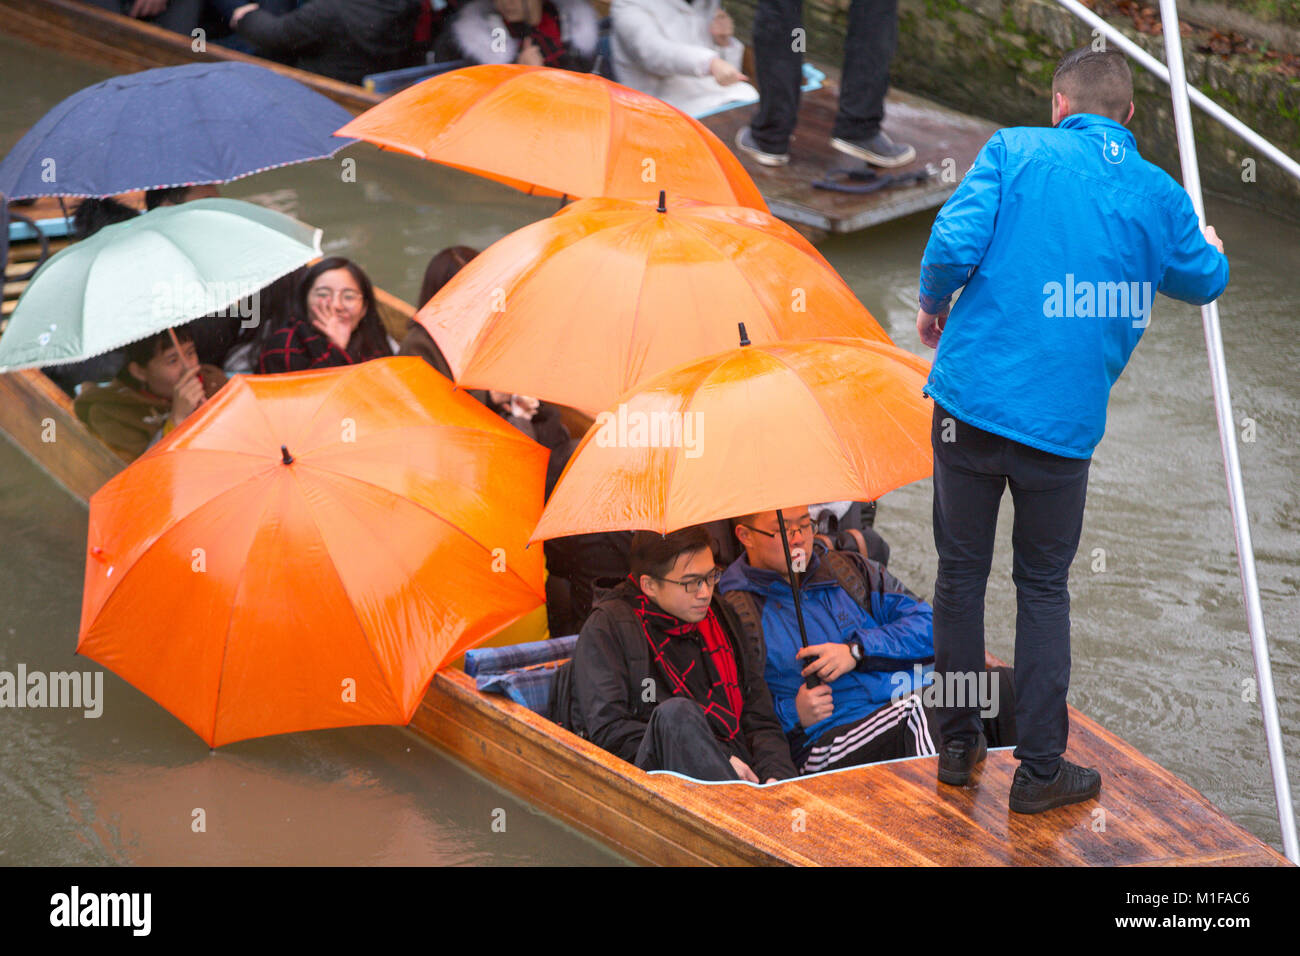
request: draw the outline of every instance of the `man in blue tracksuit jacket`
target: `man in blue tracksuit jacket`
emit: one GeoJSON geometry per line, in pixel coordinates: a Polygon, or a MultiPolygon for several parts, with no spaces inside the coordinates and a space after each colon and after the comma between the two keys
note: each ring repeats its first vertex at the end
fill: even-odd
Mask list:
{"type": "MultiPolygon", "coordinates": [[[[1066,699],[1070,665],[1068,571],[1079,542],[1090,458],[1104,431],[1109,392],[1150,320],[1154,291],[1200,305],[1218,298],[1228,283],[1228,263],[1212,227],[1202,231],[1187,193],[1166,173],[1141,158],[1126,124],[1133,114],[1131,72],[1121,53],[1084,48],[1064,57],[1053,79],[1053,126],[1002,129],[990,139],[934,223],[921,266],[918,334],[938,351],[925,390],[934,400],[934,532],[939,561],[934,600],[935,669],[942,674],[983,668],[983,606],[1000,498],[1009,483],[1014,501],[1013,569],[1018,605],[1016,628],[1017,770],[1011,789],[1010,809],[1027,814],[1096,797],[1101,775],[1063,760],[1068,734],[1066,699]],[[964,292],[948,314],[950,298],[962,286],[964,292]]],[[[944,707],[941,712],[940,781],[963,785],[984,754],[984,742],[970,707],[944,707]]]]}
{"type": "MultiPolygon", "coordinates": [[[[764,675],[778,719],[788,737],[795,766],[804,774],[905,757],[932,755],[937,752],[929,722],[934,713],[917,694],[933,670],[932,609],[881,566],[857,553],[813,550],[813,525],[807,506],[783,510],[791,554],[806,556],[806,572],[798,576],[802,610],[809,646],[803,647],[775,511],[736,518],[735,533],[745,551],[726,571],[717,585],[722,602],[733,612],[750,656],[765,660],[764,675]],[[813,674],[822,680],[816,687],[807,687],[804,676],[813,674]]],[[[992,672],[978,683],[985,693],[986,732],[1000,744],[1015,732],[1010,720],[996,721],[999,703],[988,682],[1000,678],[992,672]]]]}

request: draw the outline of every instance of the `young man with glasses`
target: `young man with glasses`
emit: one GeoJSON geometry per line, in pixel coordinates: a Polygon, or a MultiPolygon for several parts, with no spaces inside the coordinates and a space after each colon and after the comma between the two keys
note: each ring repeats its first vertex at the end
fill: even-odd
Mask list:
{"type": "MultiPolygon", "coordinates": [[[[803,645],[776,511],[735,518],[732,525],[745,553],[728,568],[720,582],[722,601],[737,617],[751,654],[763,654],[766,679],[778,718],[788,738],[795,765],[805,774],[906,757],[936,754],[932,709],[914,694],[932,670],[934,656],[930,607],[878,564],[854,552],[823,551],[813,543],[813,525],[807,506],[782,510],[809,646],[803,645]]],[[[998,720],[997,698],[991,692],[987,733],[993,742],[1010,744],[1015,729],[998,720]]],[[[992,671],[982,680],[1000,696],[1008,682],[992,671]]]]}
{"type": "Polygon", "coordinates": [[[705,528],[698,526],[663,535],[644,531],[634,534],[630,551],[631,574],[597,603],[582,629],[573,657],[572,686],[582,732],[591,742],[645,770],[672,770],[700,780],[743,780],[766,783],[797,775],[762,676],[762,662],[745,654],[727,612],[713,600],[720,570],[716,567],[712,540],[705,528]]]}

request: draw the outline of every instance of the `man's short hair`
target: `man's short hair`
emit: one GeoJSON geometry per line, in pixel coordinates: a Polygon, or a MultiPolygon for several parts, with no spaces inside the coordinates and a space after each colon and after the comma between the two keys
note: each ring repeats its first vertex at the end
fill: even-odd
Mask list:
{"type": "Polygon", "coordinates": [[[1054,72],[1052,86],[1054,92],[1062,92],[1069,98],[1071,113],[1090,113],[1102,115],[1121,123],[1127,121],[1133,96],[1133,84],[1131,70],[1123,54],[1114,50],[1095,51],[1088,46],[1066,53],[1054,72]]]}
{"type": "Polygon", "coordinates": [[[634,534],[630,546],[629,563],[632,579],[638,582],[642,574],[661,579],[670,573],[680,555],[684,553],[692,553],[706,548],[716,555],[713,539],[705,526],[695,525],[663,535],[652,531],[639,531],[634,534]]]}
{"type": "MultiPolygon", "coordinates": [[[[143,367],[173,345],[170,333],[166,330],[128,344],[125,348],[126,356],[128,365],[133,362],[143,367]]],[[[193,336],[189,330],[183,327],[179,327],[175,329],[176,339],[182,344],[193,341],[193,336]]]]}

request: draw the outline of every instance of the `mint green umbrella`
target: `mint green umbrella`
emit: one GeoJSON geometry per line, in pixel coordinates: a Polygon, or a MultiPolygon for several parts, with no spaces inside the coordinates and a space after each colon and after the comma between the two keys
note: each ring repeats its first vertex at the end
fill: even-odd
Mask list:
{"type": "MultiPolygon", "coordinates": [[[[14,310],[0,344],[0,372],[72,362],[103,353],[201,316],[224,312],[241,315],[231,306],[320,255],[321,231],[282,214],[246,202],[217,198],[158,208],[126,222],[112,225],[54,255],[34,276],[14,310]]],[[[250,322],[257,318],[255,311],[240,320],[250,322]]]]}

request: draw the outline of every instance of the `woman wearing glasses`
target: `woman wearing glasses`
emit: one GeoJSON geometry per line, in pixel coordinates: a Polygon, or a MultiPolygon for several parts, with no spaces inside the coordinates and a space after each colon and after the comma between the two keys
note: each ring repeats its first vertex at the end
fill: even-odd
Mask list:
{"type": "Polygon", "coordinates": [[[260,354],[258,370],[261,374],[340,366],[392,355],[394,350],[386,334],[376,307],[372,284],[365,274],[354,262],[340,257],[327,257],[308,270],[301,283],[297,315],[270,335],[260,354]]]}

